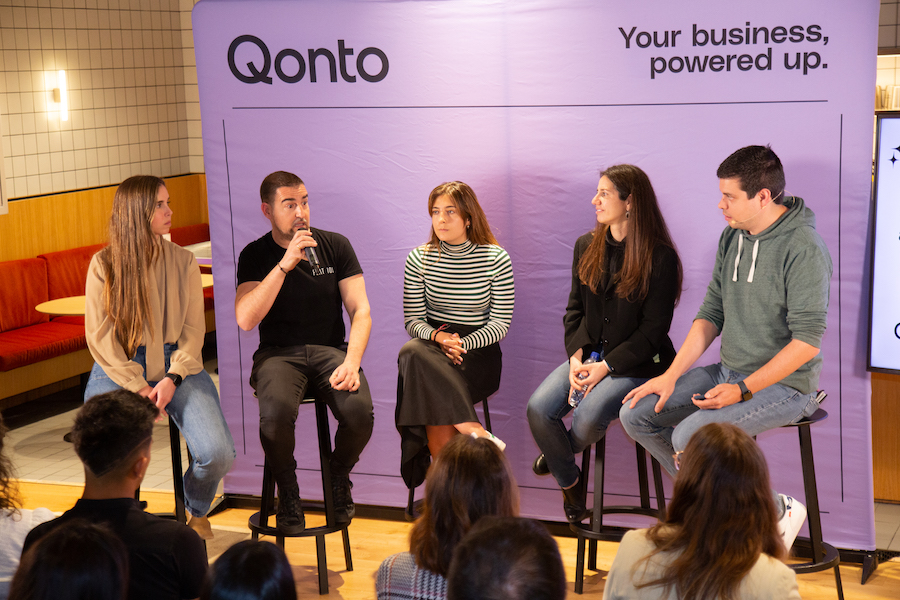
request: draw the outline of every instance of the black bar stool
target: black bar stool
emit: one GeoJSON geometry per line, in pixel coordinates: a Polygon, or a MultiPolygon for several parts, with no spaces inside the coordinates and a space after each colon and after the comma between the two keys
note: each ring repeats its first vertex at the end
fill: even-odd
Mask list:
{"type": "MultiPolygon", "coordinates": [[[[168,421],[171,455],[175,508],[173,513],[156,513],[156,516],[168,519],[173,519],[185,525],[187,521],[186,517],[184,483],[183,478],[180,431],[170,415],[168,421]]],[[[135,492],[135,499],[140,501],[140,486],[135,492]]],[[[146,503],[142,503],[141,506],[146,508],[146,503]]]]}
{"type": "MultiPolygon", "coordinates": [[[[798,574],[814,573],[833,568],[838,598],[843,600],[842,586],[839,568],[840,556],[836,549],[823,541],[811,435],[809,426],[827,419],[828,413],[819,407],[811,416],[803,418],[799,422],[785,425],[782,427],[796,427],[798,431],[802,465],[807,516],[811,538],[796,538],[812,545],[812,561],[805,563],[787,565],[798,574]]],[[[819,391],[819,403],[825,397],[825,393],[819,391]]]]}
{"type": "MultiPolygon", "coordinates": [[[[589,524],[579,523],[571,523],[570,528],[578,537],[575,591],[578,595],[583,593],[585,547],[585,541],[590,540],[588,555],[588,568],[596,571],[597,541],[621,541],[626,529],[618,528],[614,529],[603,525],[603,514],[629,514],[655,517],[661,520],[665,518],[665,498],[660,465],[656,459],[651,457],[657,504],[657,509],[651,508],[649,494],[649,484],[646,463],[646,451],[640,444],[636,444],[636,450],[640,495],[640,505],[622,505],[604,506],[604,471],[606,435],[595,444],[595,460],[593,506],[589,524]]],[[[582,477],[588,478],[590,469],[590,446],[583,451],[582,466],[582,477]]]]}
{"type": "MultiPolygon", "coordinates": [[[[326,525],[312,528],[307,527],[304,531],[296,534],[286,534],[278,531],[276,527],[269,525],[269,517],[273,516],[275,500],[275,481],[267,460],[264,463],[260,511],[249,518],[248,525],[252,532],[252,539],[257,540],[260,535],[275,536],[277,545],[283,550],[285,537],[305,537],[316,536],[316,546],[319,592],[321,596],[328,593],[327,566],[325,540],[325,535],[340,531],[342,535],[345,563],[347,571],[353,571],[351,552],[348,531],[349,523],[337,524],[335,519],[330,467],[332,449],[326,402],[318,398],[304,398],[300,405],[314,403],[316,418],[323,489],[323,501],[326,518],[326,525]]],[[[319,509],[318,504],[308,504],[304,502],[303,509],[319,509]]]]}
{"type": "MultiPolygon", "coordinates": [[[[415,505],[415,487],[409,488],[408,503],[405,512],[405,516],[408,521],[413,521],[419,515],[415,505]]],[[[488,432],[492,431],[487,397],[480,400],[483,409],[484,417],[484,427],[488,432]]],[[[479,400],[474,403],[477,404],[479,400]]]]}

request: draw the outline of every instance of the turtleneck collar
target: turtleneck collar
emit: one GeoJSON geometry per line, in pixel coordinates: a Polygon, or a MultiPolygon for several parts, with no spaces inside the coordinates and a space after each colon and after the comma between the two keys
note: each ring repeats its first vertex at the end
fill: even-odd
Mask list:
{"type": "Polygon", "coordinates": [[[449,255],[462,256],[470,253],[475,248],[475,244],[471,241],[467,239],[466,241],[461,244],[455,245],[451,245],[441,240],[440,244],[441,251],[449,255]]]}

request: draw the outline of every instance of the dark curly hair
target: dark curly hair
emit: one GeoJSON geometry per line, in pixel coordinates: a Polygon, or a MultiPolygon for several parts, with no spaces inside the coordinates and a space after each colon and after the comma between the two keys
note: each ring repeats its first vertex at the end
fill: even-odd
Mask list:
{"type": "Polygon", "coordinates": [[[87,468],[96,476],[103,476],[122,464],[135,450],[150,443],[154,421],[160,413],[154,403],[136,393],[123,389],[119,389],[92,397],[78,412],[72,431],[72,435],[76,453],[87,468]]]}

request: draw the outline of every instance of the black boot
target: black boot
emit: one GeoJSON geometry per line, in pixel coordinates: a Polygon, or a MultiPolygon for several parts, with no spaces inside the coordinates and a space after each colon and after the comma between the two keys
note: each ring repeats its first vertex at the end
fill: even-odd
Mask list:
{"type": "Polygon", "coordinates": [[[345,524],[350,522],[355,515],[355,506],[351,494],[352,483],[348,476],[336,476],[332,475],[332,480],[333,500],[334,504],[335,520],[337,524],[345,524]]]}
{"type": "Polygon", "coordinates": [[[279,531],[287,535],[302,533],[305,529],[305,518],[299,493],[299,488],[294,473],[290,473],[291,477],[285,477],[286,481],[278,483],[278,507],[276,515],[276,526],[279,531]]]}
{"type": "Polygon", "coordinates": [[[582,476],[579,472],[579,480],[575,485],[567,489],[562,489],[564,500],[564,510],[567,520],[571,523],[575,523],[580,522],[586,518],[588,514],[586,506],[586,486],[582,476]]]}

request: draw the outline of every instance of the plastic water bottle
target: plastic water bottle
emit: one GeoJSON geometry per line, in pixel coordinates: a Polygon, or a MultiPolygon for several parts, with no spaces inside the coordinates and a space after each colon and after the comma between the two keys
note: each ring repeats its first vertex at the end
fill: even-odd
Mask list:
{"type": "MultiPolygon", "coordinates": [[[[574,389],[571,394],[569,400],[569,405],[576,408],[583,399],[588,386],[586,385],[579,389],[574,389]]],[[[600,360],[600,356],[598,352],[592,352],[587,360],[586,360],[581,364],[586,365],[598,362],[600,360]]],[[[580,374],[576,376],[580,381],[588,376],[585,374],[580,374]]]]}

